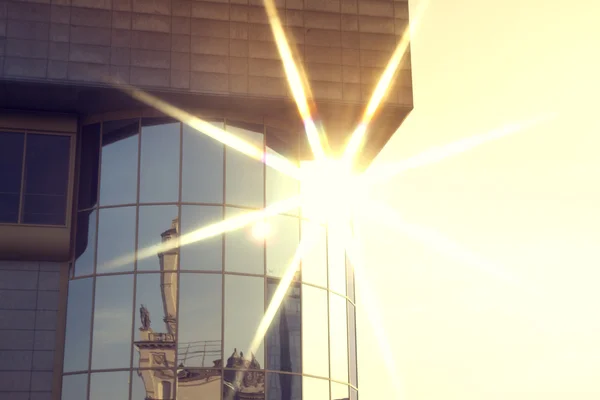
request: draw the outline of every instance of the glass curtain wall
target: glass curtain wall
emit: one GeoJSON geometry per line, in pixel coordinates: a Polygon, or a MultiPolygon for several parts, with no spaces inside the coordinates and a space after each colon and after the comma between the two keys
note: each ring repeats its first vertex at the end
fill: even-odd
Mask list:
{"type": "MultiPolygon", "coordinates": [[[[135,118],[85,125],[81,131],[76,256],[72,264],[69,286],[62,400],[132,399],[229,400],[262,399],[283,400],[356,398],[356,357],[353,279],[345,260],[344,249],[329,238],[326,227],[303,218],[298,209],[231,232],[215,235],[204,228],[300,194],[300,182],[238,152],[181,123],[163,118],[135,118]],[[304,255],[301,266],[259,347],[253,353],[248,349],[272,297],[303,236],[315,243],[304,255]],[[178,239],[192,234],[203,239],[178,247],[178,239]]],[[[213,124],[232,133],[268,153],[278,153],[297,163],[293,147],[280,142],[268,127],[230,120],[213,120],[213,124]]]]}

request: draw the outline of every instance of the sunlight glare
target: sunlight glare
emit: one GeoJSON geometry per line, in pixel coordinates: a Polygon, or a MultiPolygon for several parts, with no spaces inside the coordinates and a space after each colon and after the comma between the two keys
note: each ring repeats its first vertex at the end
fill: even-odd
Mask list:
{"type": "Polygon", "coordinates": [[[263,220],[264,221],[259,221],[254,224],[252,228],[252,236],[257,240],[263,240],[269,237],[271,233],[271,226],[268,222],[263,220]]]}

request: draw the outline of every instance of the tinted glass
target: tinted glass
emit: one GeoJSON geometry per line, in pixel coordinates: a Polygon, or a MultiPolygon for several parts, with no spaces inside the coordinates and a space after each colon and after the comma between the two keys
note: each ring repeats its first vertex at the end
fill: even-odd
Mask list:
{"type": "Polygon", "coordinates": [[[98,199],[98,178],[99,166],[100,144],[100,136],[101,128],[100,124],[83,126],[81,137],[81,154],[79,168],[79,185],[78,206],[79,210],[87,209],[96,206],[98,199]]]}
{"type": "Polygon", "coordinates": [[[344,295],[346,294],[346,284],[345,251],[344,244],[338,233],[329,231],[328,234],[327,239],[329,282],[329,288],[331,290],[344,295]]]}
{"type": "Polygon", "coordinates": [[[130,351],[132,330],[133,292],[133,275],[117,275],[96,278],[92,358],[92,369],[128,368],[130,364],[130,351]]]}
{"type": "MultiPolygon", "coordinates": [[[[251,358],[248,347],[253,339],[255,333],[264,314],[264,278],[230,275],[225,277],[225,310],[224,314],[225,322],[225,340],[224,344],[225,354],[227,358],[236,349],[240,356],[244,351],[247,361],[251,358]]],[[[264,347],[262,343],[255,354],[256,359],[262,368],[264,365],[264,347]]]]}
{"type": "Polygon", "coordinates": [[[103,124],[101,164],[100,205],[111,205],[135,203],[137,196],[138,154],[139,139],[138,135],[139,125],[139,119],[108,122],[103,124]]]}
{"type": "Polygon", "coordinates": [[[140,182],[140,202],[176,202],[179,197],[179,169],[180,139],[180,124],[156,119],[142,120],[141,147],[140,182]]]}
{"type": "Polygon", "coordinates": [[[331,385],[331,399],[334,400],[347,400],[349,397],[349,387],[346,385],[334,382],[332,382],[331,385]]]}
{"type": "Polygon", "coordinates": [[[221,344],[222,308],[222,279],[222,275],[183,273],[180,280],[181,286],[180,292],[178,365],[186,367],[213,367],[216,361],[222,359],[221,344]]]}
{"type": "MultiPolygon", "coordinates": [[[[213,237],[207,238],[181,247],[180,252],[181,257],[180,270],[207,270],[218,271],[222,270],[223,235],[218,235],[213,237]]],[[[184,238],[191,233],[196,232],[200,229],[223,220],[223,208],[220,206],[182,206],[182,235],[184,238]]]]}
{"type": "MultiPolygon", "coordinates": [[[[224,173],[223,169],[224,165],[224,148],[222,144],[206,135],[195,130],[187,125],[183,125],[183,141],[182,198],[184,202],[222,203],[223,199],[224,173]]],[[[224,122],[214,122],[210,123],[222,129],[224,128],[224,122]]]]}
{"type": "Polygon", "coordinates": [[[91,278],[72,280],[69,285],[67,303],[67,317],[65,339],[64,359],[63,370],[67,372],[81,371],[88,370],[88,365],[90,346],[91,329],[92,307],[92,297],[93,279],[91,278]]]}
{"type": "Polygon", "coordinates": [[[327,286],[327,254],[326,231],[322,225],[309,221],[302,221],[301,234],[302,239],[307,241],[306,251],[302,255],[302,281],[325,287],[327,286]]]}
{"type": "Polygon", "coordinates": [[[25,135],[21,133],[0,132],[0,223],[18,223],[18,218],[22,175],[25,135]]]}
{"type": "Polygon", "coordinates": [[[348,309],[348,351],[349,359],[350,379],[349,383],[355,386],[359,385],[358,384],[357,379],[357,366],[356,343],[356,334],[355,311],[355,306],[351,303],[349,301],[347,305],[348,309]]]}
{"type": "Polygon", "coordinates": [[[135,207],[120,207],[114,208],[100,209],[99,214],[98,241],[96,273],[106,273],[133,270],[133,256],[135,248],[135,227],[136,211],[135,207]],[[118,262],[122,257],[127,257],[127,261],[118,262]]]}
{"type": "Polygon", "coordinates": [[[267,400],[302,400],[302,377],[288,374],[283,374],[269,373],[267,376],[267,400]]]}
{"type": "Polygon", "coordinates": [[[267,219],[271,227],[267,240],[267,274],[273,276],[282,277],[294,256],[299,243],[299,218],[282,215],[278,215],[267,219]]]}
{"type": "Polygon", "coordinates": [[[70,157],[70,136],[35,134],[29,133],[27,139],[25,165],[22,222],[32,224],[55,225],[64,225],[66,221],[66,210],[70,157]]]}
{"type": "MultiPolygon", "coordinates": [[[[264,207],[264,164],[261,162],[230,148],[226,148],[226,203],[233,205],[260,208],[264,207]]],[[[227,121],[227,131],[241,138],[261,151],[264,147],[263,142],[262,126],[227,121]]]]}
{"type": "MultiPolygon", "coordinates": [[[[225,233],[225,267],[226,271],[238,272],[264,275],[264,239],[254,236],[251,225],[243,228],[225,233]]],[[[247,210],[236,208],[226,207],[226,219],[232,218],[250,212],[247,210]]]]}
{"type": "Polygon", "coordinates": [[[344,298],[335,294],[330,294],[330,311],[329,315],[330,321],[330,347],[331,379],[344,382],[348,382],[348,342],[347,313],[346,306],[347,300],[344,298]]]}
{"type": "Polygon", "coordinates": [[[81,400],[87,398],[87,394],[88,374],[79,374],[75,375],[70,375],[64,376],[62,381],[61,396],[61,400],[81,400]]]}
{"type": "Polygon", "coordinates": [[[91,373],[90,381],[90,400],[124,399],[129,398],[129,385],[130,371],[119,371],[117,372],[91,373]]]}
{"type": "MultiPolygon", "coordinates": [[[[163,234],[165,237],[176,237],[178,234],[178,206],[174,205],[166,205],[162,206],[139,206],[138,234],[138,252],[150,247],[158,245],[163,242],[163,234]]],[[[176,270],[177,266],[177,257],[166,255],[161,259],[157,253],[156,256],[150,257],[144,259],[140,258],[137,262],[137,270],[158,270],[162,268],[166,270],[176,270]]]]}
{"type": "MultiPolygon", "coordinates": [[[[267,364],[266,368],[270,370],[275,370],[302,373],[301,330],[302,317],[301,310],[301,297],[300,284],[293,282],[288,291],[271,323],[266,336],[267,364]]],[[[269,279],[267,285],[269,304],[279,284],[278,280],[269,279]]]]}
{"type": "MultiPolygon", "coordinates": [[[[329,376],[329,351],[327,293],[325,290],[312,287],[307,285],[302,285],[302,309],[311,311],[302,313],[302,325],[303,371],[306,374],[327,377],[329,376]]],[[[327,390],[326,399],[330,391],[327,390]]],[[[306,390],[304,395],[306,399],[306,390]]]]}
{"type": "Polygon", "coordinates": [[[221,372],[219,369],[191,369],[185,368],[178,371],[177,386],[177,400],[221,400],[222,385],[221,372]]]}
{"type": "Polygon", "coordinates": [[[308,377],[302,377],[303,387],[303,400],[328,399],[330,394],[329,381],[324,379],[320,379],[308,377]]]}
{"type": "Polygon", "coordinates": [[[144,400],[151,399],[170,400],[175,399],[175,375],[173,370],[167,369],[158,369],[154,370],[141,370],[133,371],[132,376],[132,400],[144,400]]]}
{"type": "Polygon", "coordinates": [[[96,240],[96,230],[97,210],[87,210],[89,211],[78,212],[76,244],[76,258],[74,275],[77,276],[91,275],[94,271],[96,240]]]}

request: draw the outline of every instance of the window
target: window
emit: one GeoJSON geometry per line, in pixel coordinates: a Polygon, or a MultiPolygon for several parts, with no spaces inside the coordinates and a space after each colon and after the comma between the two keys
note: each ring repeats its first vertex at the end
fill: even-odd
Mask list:
{"type": "Polygon", "coordinates": [[[71,147],[71,137],[67,135],[14,132],[0,132],[0,223],[65,226],[66,224],[71,147]]]}

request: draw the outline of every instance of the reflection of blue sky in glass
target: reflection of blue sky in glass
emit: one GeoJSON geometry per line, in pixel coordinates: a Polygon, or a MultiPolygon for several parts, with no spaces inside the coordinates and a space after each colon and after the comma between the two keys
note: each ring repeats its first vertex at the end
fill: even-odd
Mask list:
{"type": "Polygon", "coordinates": [[[278,215],[267,219],[270,226],[270,232],[267,238],[267,250],[266,254],[267,268],[267,274],[271,276],[282,277],[293,258],[299,243],[299,218],[282,215],[278,215]]]}
{"type": "MultiPolygon", "coordinates": [[[[215,140],[199,132],[184,124],[183,129],[182,201],[189,202],[222,203],[223,199],[223,189],[224,183],[223,168],[224,146],[215,140]]],[[[221,122],[213,122],[211,123],[222,129],[225,125],[221,122]]]]}
{"type": "Polygon", "coordinates": [[[88,374],[67,375],[63,377],[62,384],[62,389],[61,400],[81,400],[87,398],[87,392],[88,374]]]}
{"type": "MultiPolygon", "coordinates": [[[[230,149],[226,149],[226,192],[226,203],[233,205],[260,208],[264,207],[264,165],[261,161],[255,160],[235,150],[230,149]]],[[[262,133],[254,132],[228,125],[227,130],[259,148],[263,149],[263,137],[262,133]]]]}
{"type": "Polygon", "coordinates": [[[306,238],[310,240],[311,245],[307,246],[302,258],[302,281],[324,287],[327,287],[327,258],[326,231],[323,226],[314,222],[303,220],[301,227],[301,237],[306,238]]]}
{"type": "MultiPolygon", "coordinates": [[[[250,344],[261,320],[264,314],[264,279],[253,277],[229,275],[225,277],[225,330],[224,345],[225,357],[228,358],[236,347],[239,352],[244,351],[246,358],[250,358],[248,347],[250,344]]],[[[255,355],[262,368],[264,365],[264,346],[262,341],[261,344],[255,355]]]]}
{"type": "MultiPolygon", "coordinates": [[[[225,234],[225,270],[229,272],[237,272],[255,274],[264,274],[264,241],[253,237],[251,230],[253,226],[248,226],[225,234]]],[[[226,219],[234,217],[248,212],[248,210],[230,207],[226,207],[226,219]]]]}
{"type": "MultiPolygon", "coordinates": [[[[82,212],[78,213],[78,219],[85,218],[88,214],[87,220],[88,234],[87,245],[83,253],[76,259],[75,268],[75,276],[91,275],[94,271],[94,267],[96,227],[96,221],[97,211],[96,210],[89,212],[82,212]]],[[[78,227],[84,223],[82,222],[78,222],[78,227]]]]}
{"type": "Polygon", "coordinates": [[[90,381],[90,400],[127,399],[129,396],[129,383],[130,371],[120,371],[116,372],[92,373],[90,381]]]}
{"type": "Polygon", "coordinates": [[[133,275],[115,275],[117,276],[96,277],[95,308],[93,334],[92,369],[126,368],[130,366],[130,355],[133,301],[132,295],[133,291],[133,275]]]}
{"type": "MultiPolygon", "coordinates": [[[[222,270],[222,235],[218,235],[192,244],[187,245],[180,250],[180,270],[207,270],[218,271],[222,270]]],[[[182,219],[181,223],[182,235],[184,235],[198,229],[223,220],[223,208],[220,206],[182,206],[182,219]]]]}
{"type": "Polygon", "coordinates": [[[133,254],[135,247],[135,229],[136,211],[135,207],[119,207],[115,208],[100,209],[99,214],[98,241],[96,273],[107,273],[133,270],[133,263],[129,263],[116,267],[107,268],[109,263],[120,257],[133,254]]]}
{"type": "Polygon", "coordinates": [[[140,202],[176,202],[179,197],[179,165],[180,143],[180,123],[169,123],[152,126],[142,126],[141,143],[140,186],[140,202]]]}
{"type": "Polygon", "coordinates": [[[125,139],[106,145],[102,146],[101,165],[100,205],[113,205],[135,203],[137,191],[138,135],[134,135],[125,139]]]}
{"type": "Polygon", "coordinates": [[[92,301],[92,292],[93,278],[85,278],[71,281],[69,285],[67,305],[67,318],[65,339],[64,360],[63,371],[68,372],[79,371],[88,369],[91,321],[92,301]]]}
{"type": "MultiPolygon", "coordinates": [[[[178,206],[174,205],[162,205],[158,206],[139,206],[138,237],[138,251],[154,245],[160,244],[162,240],[161,234],[171,228],[172,222],[178,215],[178,206]]],[[[160,266],[158,255],[138,260],[137,263],[137,270],[159,270],[160,266]]]]}
{"type": "Polygon", "coordinates": [[[327,309],[327,292],[322,289],[312,287],[307,285],[302,285],[302,315],[303,335],[302,339],[303,357],[303,372],[310,375],[329,377],[329,369],[328,330],[327,326],[328,322],[327,309]]]}
{"type": "Polygon", "coordinates": [[[331,379],[344,382],[348,382],[348,344],[347,337],[348,333],[347,326],[347,311],[346,306],[347,300],[344,298],[335,294],[330,294],[330,311],[329,315],[330,323],[330,351],[331,373],[331,379]]]}
{"type": "Polygon", "coordinates": [[[209,367],[213,366],[213,361],[221,358],[221,328],[222,280],[221,275],[211,274],[191,274],[182,273],[180,279],[179,332],[179,347],[180,353],[178,363],[182,363],[186,366],[209,367]],[[212,354],[206,354],[203,365],[202,353],[192,354],[204,349],[204,343],[212,354]],[[214,353],[218,347],[218,354],[214,353]]]}
{"type": "Polygon", "coordinates": [[[329,399],[330,390],[329,389],[329,382],[328,380],[309,377],[302,377],[303,388],[302,399],[305,400],[314,400],[329,399]]]}

